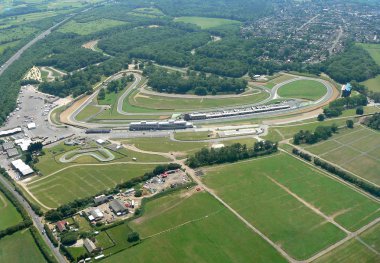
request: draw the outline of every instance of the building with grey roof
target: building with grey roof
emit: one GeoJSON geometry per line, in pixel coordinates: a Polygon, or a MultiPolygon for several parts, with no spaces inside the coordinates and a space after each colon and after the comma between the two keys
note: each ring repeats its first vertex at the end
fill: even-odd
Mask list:
{"type": "Polygon", "coordinates": [[[109,207],[115,214],[119,216],[119,215],[123,215],[127,213],[128,211],[128,210],[123,203],[119,200],[115,199],[116,200],[111,201],[109,205],[109,207]]]}

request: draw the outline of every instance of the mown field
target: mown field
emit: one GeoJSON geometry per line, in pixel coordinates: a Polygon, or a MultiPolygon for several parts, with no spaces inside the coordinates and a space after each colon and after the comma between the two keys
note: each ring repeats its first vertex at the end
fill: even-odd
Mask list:
{"type": "Polygon", "coordinates": [[[6,198],[2,192],[0,192],[0,230],[3,230],[18,223],[22,221],[22,217],[21,216],[11,202],[6,198]]]}
{"type": "MultiPolygon", "coordinates": [[[[380,44],[357,44],[366,50],[380,67],[380,44]]],[[[368,89],[373,91],[376,92],[380,92],[380,75],[377,76],[377,77],[367,80],[361,83],[368,87],[368,89]]]]}
{"type": "Polygon", "coordinates": [[[124,164],[108,163],[103,165],[98,165],[92,164],[70,167],[53,175],[39,178],[29,183],[27,187],[38,200],[48,207],[55,207],[74,200],[78,198],[82,198],[97,194],[101,191],[112,188],[118,184],[129,180],[135,177],[143,175],[144,173],[152,170],[158,164],[124,164]]]}
{"type": "Polygon", "coordinates": [[[359,239],[355,239],[343,244],[329,253],[323,256],[314,262],[321,263],[343,263],[360,262],[364,262],[371,263],[380,262],[380,224],[378,224],[360,234],[359,239]]]}
{"type": "Polygon", "coordinates": [[[281,87],[278,91],[278,95],[285,98],[297,98],[309,100],[316,100],[322,97],[327,91],[323,84],[319,82],[311,80],[298,80],[293,82],[292,82],[285,85],[281,87]]]}
{"type": "Polygon", "coordinates": [[[0,262],[24,263],[37,262],[42,263],[46,261],[37,246],[29,230],[27,229],[25,230],[19,231],[10,236],[7,236],[1,239],[0,240],[0,262]]]}
{"type": "Polygon", "coordinates": [[[216,190],[217,194],[237,211],[241,215],[276,243],[281,245],[284,250],[297,259],[307,259],[321,250],[331,245],[347,235],[336,226],[328,222],[324,218],[317,214],[315,209],[332,218],[342,227],[350,231],[357,230],[380,216],[380,204],[347,186],[324,175],[300,161],[286,154],[278,154],[272,157],[254,160],[227,165],[212,167],[205,170],[206,176],[203,181],[211,188],[216,190]],[[295,195],[311,206],[307,206],[294,196],[295,195]]]}
{"type": "Polygon", "coordinates": [[[107,19],[101,18],[103,19],[100,19],[88,22],[82,23],[77,22],[72,20],[67,23],[61,27],[60,27],[58,31],[64,33],[73,33],[81,35],[86,35],[91,34],[95,32],[101,31],[109,28],[121,25],[126,24],[126,22],[119,21],[117,20],[107,19]]]}
{"type": "Polygon", "coordinates": [[[234,20],[225,19],[217,18],[197,17],[179,17],[174,19],[174,21],[194,24],[202,28],[202,29],[206,29],[225,25],[236,24],[240,24],[241,22],[234,20]]]}
{"type": "Polygon", "coordinates": [[[243,95],[239,97],[225,98],[201,98],[203,97],[195,98],[174,98],[162,96],[151,95],[140,93],[133,93],[124,101],[123,108],[124,111],[129,112],[136,113],[153,112],[158,110],[163,111],[185,111],[196,110],[229,106],[248,104],[252,104],[260,102],[269,97],[269,94],[265,92],[261,92],[257,94],[243,95]]]}
{"type": "Polygon", "coordinates": [[[144,216],[131,222],[131,228],[139,232],[143,239],[142,243],[104,260],[106,262],[121,262],[127,257],[134,262],[162,262],[163,258],[167,262],[178,262],[178,258],[182,262],[286,262],[270,245],[249,229],[212,197],[206,193],[178,192],[146,203],[144,216]]]}
{"type": "Polygon", "coordinates": [[[380,173],[379,175],[380,167],[380,133],[376,131],[361,126],[353,129],[347,129],[328,140],[319,143],[315,145],[303,147],[313,153],[350,171],[357,175],[374,183],[380,186],[380,173]]]}

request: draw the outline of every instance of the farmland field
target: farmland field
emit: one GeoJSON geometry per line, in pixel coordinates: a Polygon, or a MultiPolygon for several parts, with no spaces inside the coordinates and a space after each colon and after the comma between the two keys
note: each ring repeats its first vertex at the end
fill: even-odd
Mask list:
{"type": "Polygon", "coordinates": [[[305,149],[319,156],[344,168],[353,173],[378,185],[380,185],[380,178],[379,174],[380,166],[380,133],[376,131],[359,126],[351,130],[347,130],[341,134],[335,135],[327,141],[321,142],[315,145],[305,147],[305,149]]]}
{"type": "Polygon", "coordinates": [[[3,230],[18,223],[22,221],[22,217],[21,216],[11,202],[6,198],[2,192],[0,192],[0,230],[3,230]]]}
{"type": "Polygon", "coordinates": [[[286,262],[275,250],[255,233],[248,229],[231,213],[207,193],[182,192],[182,191],[147,202],[144,215],[131,222],[131,228],[138,232],[143,239],[142,243],[106,259],[105,262],[120,262],[127,256],[134,262],[162,262],[162,258],[167,262],[178,262],[179,257],[182,262],[286,262]]]}
{"type": "Polygon", "coordinates": [[[79,23],[74,21],[70,21],[60,28],[58,31],[64,33],[75,33],[81,35],[86,35],[113,27],[125,24],[125,22],[109,19],[99,19],[99,20],[87,22],[85,23],[79,23]]]}
{"type": "Polygon", "coordinates": [[[278,154],[272,157],[242,162],[235,164],[212,167],[204,171],[206,175],[204,182],[213,189],[215,189],[218,195],[251,223],[294,257],[298,259],[307,259],[317,252],[343,238],[346,234],[334,225],[326,221],[312,209],[293,196],[295,195],[325,215],[333,218],[335,222],[348,231],[355,231],[380,216],[380,204],[357,192],[349,187],[338,182],[324,175],[305,164],[286,154],[278,154]]]}
{"type": "Polygon", "coordinates": [[[25,263],[30,263],[32,258],[34,262],[42,262],[40,263],[46,262],[43,256],[37,246],[29,230],[27,228],[26,230],[22,230],[15,233],[9,236],[4,237],[0,241],[0,262],[25,263]]]}
{"type": "Polygon", "coordinates": [[[220,26],[225,25],[236,24],[240,24],[240,22],[235,20],[224,19],[218,18],[195,17],[179,17],[174,19],[174,21],[194,24],[202,28],[202,29],[206,29],[220,26]]]}
{"type": "Polygon", "coordinates": [[[285,98],[297,98],[311,100],[316,100],[320,98],[326,93],[326,89],[324,85],[321,83],[316,81],[310,80],[299,80],[286,84],[283,86],[278,90],[278,95],[285,98]]]}
{"type": "Polygon", "coordinates": [[[124,101],[123,108],[125,111],[130,112],[142,113],[147,112],[153,112],[157,110],[165,111],[173,111],[196,110],[203,109],[220,107],[225,106],[230,106],[246,104],[254,104],[264,100],[269,97],[269,94],[265,92],[261,92],[257,94],[253,94],[241,95],[240,97],[224,98],[188,98],[184,99],[153,95],[146,95],[142,93],[133,93],[124,101]]]}
{"type": "Polygon", "coordinates": [[[104,190],[112,188],[117,184],[142,175],[146,172],[150,171],[157,165],[153,164],[120,164],[106,163],[108,164],[101,165],[92,164],[70,167],[51,176],[42,177],[29,183],[27,187],[38,200],[48,207],[55,207],[74,200],[74,199],[88,197],[96,194],[104,190]],[[65,188],[65,192],[61,190],[65,188]]]}

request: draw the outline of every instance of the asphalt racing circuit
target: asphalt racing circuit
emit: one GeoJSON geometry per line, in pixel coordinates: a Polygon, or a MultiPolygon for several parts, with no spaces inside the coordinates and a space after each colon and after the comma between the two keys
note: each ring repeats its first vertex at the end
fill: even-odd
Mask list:
{"type": "MultiPolygon", "coordinates": [[[[207,112],[228,110],[232,110],[238,108],[263,105],[268,105],[271,101],[282,99],[278,94],[278,90],[284,86],[290,83],[301,80],[311,80],[316,81],[324,85],[326,92],[324,96],[315,101],[306,101],[298,99],[283,99],[283,100],[292,107],[288,109],[270,112],[265,112],[214,119],[200,120],[196,123],[202,123],[219,122],[229,120],[245,119],[254,117],[261,118],[271,116],[284,116],[293,114],[309,112],[310,117],[314,117],[320,113],[320,109],[331,101],[338,97],[339,93],[330,82],[322,79],[298,76],[294,75],[293,79],[287,80],[276,85],[271,89],[261,86],[255,86],[265,92],[269,93],[269,97],[257,103],[248,104],[244,104],[237,106],[233,106],[217,108],[211,108],[204,110],[198,110],[201,112],[207,112]]],[[[165,97],[185,99],[198,98],[200,96],[190,95],[168,94],[160,93],[145,89],[145,84],[142,79],[141,72],[136,70],[126,70],[115,74],[104,81],[97,90],[79,105],[72,106],[70,113],[64,123],[73,126],[83,128],[109,128],[128,129],[128,121],[114,120],[107,120],[107,123],[100,123],[85,121],[81,121],[77,120],[78,114],[91,104],[97,96],[100,89],[106,87],[109,82],[120,78],[127,73],[133,74],[136,77],[134,81],[117,100],[117,113],[126,116],[134,116],[133,120],[138,120],[138,116],[142,116],[141,120],[144,120],[142,115],[147,116],[158,116],[166,115],[171,116],[174,114],[182,114],[187,112],[165,112],[161,111],[157,112],[137,113],[128,112],[123,109],[124,102],[133,91],[137,90],[143,94],[156,95],[165,97]]],[[[241,94],[239,95],[226,95],[206,96],[209,98],[216,99],[245,96],[241,94]]],[[[106,106],[96,105],[101,108],[106,106]]]]}

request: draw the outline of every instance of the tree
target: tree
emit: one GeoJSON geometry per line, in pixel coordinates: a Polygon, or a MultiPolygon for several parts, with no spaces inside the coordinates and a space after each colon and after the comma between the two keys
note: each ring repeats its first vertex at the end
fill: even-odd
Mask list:
{"type": "Polygon", "coordinates": [[[34,142],[36,143],[31,143],[28,148],[28,152],[31,153],[39,152],[41,151],[43,146],[42,143],[43,142],[34,142]]]}
{"type": "Polygon", "coordinates": [[[363,107],[357,107],[356,110],[356,114],[359,115],[363,115],[364,114],[364,110],[363,107]]]}
{"type": "Polygon", "coordinates": [[[347,120],[346,122],[346,126],[349,128],[353,128],[354,127],[354,123],[353,120],[347,120]]]}
{"type": "Polygon", "coordinates": [[[69,232],[62,234],[61,239],[61,243],[66,246],[72,245],[76,243],[78,237],[77,233],[73,232],[69,232]]]}
{"type": "Polygon", "coordinates": [[[105,98],[105,94],[106,96],[105,91],[103,88],[101,88],[98,94],[98,100],[104,100],[105,98]]]}
{"type": "Polygon", "coordinates": [[[140,240],[139,234],[136,232],[132,232],[128,234],[128,239],[127,237],[128,242],[133,243],[131,242],[136,242],[140,240]]]}
{"type": "Polygon", "coordinates": [[[134,196],[137,197],[141,197],[142,195],[142,191],[140,190],[136,190],[134,196]]]}
{"type": "Polygon", "coordinates": [[[325,115],[323,114],[319,114],[317,118],[318,121],[324,121],[325,119],[325,115]]]}

